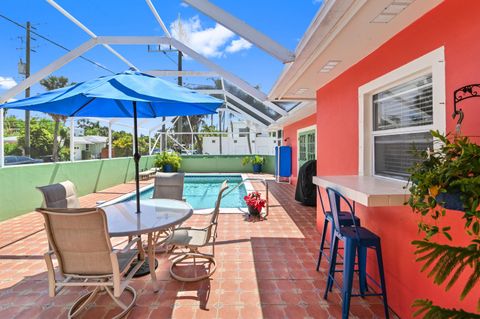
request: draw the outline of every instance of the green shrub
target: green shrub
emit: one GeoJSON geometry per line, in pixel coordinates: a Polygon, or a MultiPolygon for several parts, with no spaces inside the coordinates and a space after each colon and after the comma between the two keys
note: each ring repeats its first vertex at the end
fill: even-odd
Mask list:
{"type": "Polygon", "coordinates": [[[250,163],[253,165],[254,165],[258,164],[263,165],[265,161],[264,157],[263,157],[256,155],[254,156],[246,156],[242,158],[242,165],[244,166],[250,163]]]}
{"type": "Polygon", "coordinates": [[[159,168],[163,167],[165,165],[169,164],[173,166],[174,170],[178,170],[180,167],[182,159],[181,158],[179,154],[174,152],[168,152],[164,151],[164,152],[157,154],[155,158],[154,165],[159,168]]]}

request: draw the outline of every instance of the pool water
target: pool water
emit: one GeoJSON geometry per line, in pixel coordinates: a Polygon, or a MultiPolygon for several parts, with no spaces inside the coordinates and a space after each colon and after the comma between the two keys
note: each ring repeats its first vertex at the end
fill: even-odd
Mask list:
{"type": "MultiPolygon", "coordinates": [[[[186,175],[184,183],[184,190],[183,195],[187,202],[195,209],[202,209],[213,208],[215,204],[221,184],[226,180],[228,181],[229,187],[224,193],[228,193],[233,187],[242,182],[242,177],[239,175],[186,175]]],[[[245,208],[246,206],[244,199],[247,192],[243,184],[221,199],[221,208],[245,208]]],[[[148,199],[152,198],[153,192],[153,187],[141,192],[141,199],[148,199]]],[[[130,197],[124,200],[133,200],[134,194],[130,197]]]]}

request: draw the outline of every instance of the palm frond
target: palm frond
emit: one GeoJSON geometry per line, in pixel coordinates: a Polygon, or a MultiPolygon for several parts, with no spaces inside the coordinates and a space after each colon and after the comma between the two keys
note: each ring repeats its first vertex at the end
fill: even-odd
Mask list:
{"type": "Polygon", "coordinates": [[[459,299],[463,300],[466,296],[480,280],[480,251],[478,245],[471,245],[467,247],[459,247],[447,245],[442,245],[437,243],[424,240],[418,240],[411,243],[416,246],[415,254],[418,256],[417,261],[424,261],[425,263],[420,271],[424,271],[430,268],[428,277],[433,277],[435,283],[439,285],[443,284],[449,276],[450,278],[446,287],[447,292],[453,286],[460,276],[467,268],[471,268],[471,272],[459,299]]]}
{"type": "Polygon", "coordinates": [[[467,312],[461,309],[454,309],[444,308],[434,305],[432,301],[428,300],[418,299],[420,300],[415,300],[412,306],[419,309],[414,312],[414,317],[418,316],[422,314],[424,319],[480,319],[480,315],[467,312]]]}

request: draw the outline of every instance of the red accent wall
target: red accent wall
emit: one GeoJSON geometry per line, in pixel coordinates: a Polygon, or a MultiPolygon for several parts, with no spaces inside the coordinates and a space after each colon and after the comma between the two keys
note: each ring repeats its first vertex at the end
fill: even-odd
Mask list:
{"type": "MultiPolygon", "coordinates": [[[[440,47],[445,46],[446,78],[446,117],[447,131],[453,131],[456,123],[451,117],[453,110],[453,91],[457,88],[472,83],[480,83],[480,41],[477,41],[480,30],[478,15],[480,11],[480,1],[456,0],[447,0],[403,30],[375,51],[331,82],[317,91],[317,128],[318,154],[328,154],[317,159],[318,175],[358,175],[358,88],[364,84],[432,51],[440,47]]],[[[463,302],[458,299],[465,280],[465,276],[448,293],[444,291],[445,285],[435,286],[425,273],[420,273],[421,264],[415,262],[411,241],[420,238],[417,231],[418,216],[414,214],[406,207],[396,207],[368,208],[357,205],[362,224],[381,236],[390,307],[403,318],[412,318],[411,303],[418,298],[428,298],[443,306],[461,308],[474,312],[480,294],[477,286],[463,302]]],[[[462,104],[465,116],[462,129],[464,135],[480,135],[480,100],[473,99],[462,104]]],[[[461,213],[448,211],[446,221],[455,230],[451,233],[457,245],[463,243],[467,240],[460,217],[461,213]]],[[[318,207],[317,221],[319,232],[323,222],[323,214],[318,207]]],[[[375,267],[369,267],[369,273],[376,273],[375,267]]],[[[376,264],[376,259],[370,259],[369,264],[376,264]]]]}
{"type": "Polygon", "coordinates": [[[316,124],[316,116],[317,115],[313,114],[309,116],[294,123],[283,128],[284,140],[288,138],[287,142],[283,142],[287,145],[292,146],[292,172],[291,183],[295,186],[297,181],[298,165],[298,161],[297,154],[298,150],[297,143],[298,145],[297,134],[298,130],[306,127],[311,126],[316,124]]]}

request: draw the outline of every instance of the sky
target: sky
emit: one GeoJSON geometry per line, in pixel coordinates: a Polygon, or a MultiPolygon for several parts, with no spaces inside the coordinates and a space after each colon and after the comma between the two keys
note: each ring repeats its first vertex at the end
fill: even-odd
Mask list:
{"type": "MultiPolygon", "coordinates": [[[[174,37],[179,37],[195,50],[254,86],[258,85],[263,92],[268,93],[281,73],[283,66],[281,62],[188,5],[178,0],[152,0],[160,15],[174,37]],[[179,32],[178,23],[179,19],[182,27],[179,32]]],[[[245,0],[241,1],[229,0],[209,0],[214,4],[234,15],[278,42],[293,52],[321,5],[322,0],[245,0]]],[[[56,2],[65,9],[97,35],[160,36],[165,35],[144,0],[57,0],[56,2]]],[[[29,21],[38,33],[70,49],[74,49],[91,37],[74,24],[44,0],[2,0],[0,6],[0,14],[24,25],[29,21]]],[[[23,76],[18,74],[17,64],[21,58],[25,61],[25,30],[0,17],[0,94],[17,83],[23,80],[23,76]]],[[[148,52],[146,45],[130,46],[112,46],[141,70],[150,70],[154,69],[177,70],[176,53],[148,52]]],[[[82,59],[77,59],[52,74],[66,76],[71,82],[80,82],[112,73],[82,59]]],[[[32,35],[36,39],[32,42],[31,75],[63,55],[67,52],[36,36],[32,35]]],[[[127,65],[100,45],[83,55],[115,73],[126,71],[127,65]]],[[[195,61],[187,57],[183,61],[183,69],[196,71],[207,70],[195,61]]],[[[32,87],[32,94],[38,94],[45,90],[38,84],[32,87]]],[[[197,82],[202,80],[186,77],[185,81],[197,82]]],[[[20,94],[16,99],[24,97],[20,94]]]]}

